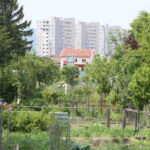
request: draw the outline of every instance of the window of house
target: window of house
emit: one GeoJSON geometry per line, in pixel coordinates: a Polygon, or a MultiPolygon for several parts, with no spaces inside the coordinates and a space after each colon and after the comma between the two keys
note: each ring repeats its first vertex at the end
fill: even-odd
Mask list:
{"type": "Polygon", "coordinates": [[[86,59],[82,59],[82,62],[86,62],[86,59]]]}
{"type": "Polygon", "coordinates": [[[78,62],[77,58],[76,60],[75,58],[75,62],[78,62]]]}

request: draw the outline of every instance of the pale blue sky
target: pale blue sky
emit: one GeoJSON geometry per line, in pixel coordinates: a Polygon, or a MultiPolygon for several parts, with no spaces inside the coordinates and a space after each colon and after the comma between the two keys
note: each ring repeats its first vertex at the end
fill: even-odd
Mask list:
{"type": "Polygon", "coordinates": [[[25,18],[32,21],[32,27],[36,27],[36,21],[42,19],[47,18],[51,16],[64,17],[74,17],[77,19],[75,20],[91,22],[92,21],[97,21],[101,23],[101,24],[105,24],[107,23],[111,25],[119,25],[123,27],[124,28],[129,28],[129,25],[134,18],[136,18],[140,10],[143,10],[150,11],[150,0],[18,0],[19,4],[24,6],[24,8],[25,18]]]}

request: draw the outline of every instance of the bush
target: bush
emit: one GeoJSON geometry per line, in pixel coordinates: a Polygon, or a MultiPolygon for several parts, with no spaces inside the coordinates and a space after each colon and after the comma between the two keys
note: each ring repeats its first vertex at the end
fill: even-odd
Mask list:
{"type": "Polygon", "coordinates": [[[27,106],[40,106],[47,105],[47,101],[45,99],[39,98],[34,98],[32,99],[27,99],[26,102],[25,100],[23,104],[27,106]]]}
{"type": "Polygon", "coordinates": [[[42,95],[43,99],[47,100],[46,101],[54,104],[58,104],[58,100],[60,96],[61,98],[63,96],[62,93],[57,91],[53,88],[45,88],[47,89],[43,90],[42,95]]]}
{"type": "Polygon", "coordinates": [[[19,132],[17,131],[24,132],[30,132],[34,130],[45,131],[46,131],[49,126],[55,121],[53,117],[51,116],[53,115],[43,113],[41,112],[18,112],[16,113],[3,113],[2,115],[4,128],[8,127],[7,126],[7,122],[9,119],[10,125],[9,124],[10,128],[10,131],[12,131],[19,132]]]}

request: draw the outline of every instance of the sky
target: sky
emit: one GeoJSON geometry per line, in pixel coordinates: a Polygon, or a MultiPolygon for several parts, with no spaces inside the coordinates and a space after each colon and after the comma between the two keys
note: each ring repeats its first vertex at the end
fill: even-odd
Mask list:
{"type": "Polygon", "coordinates": [[[141,10],[145,10],[150,12],[150,0],[18,0],[19,4],[24,6],[24,9],[25,19],[33,21],[32,22],[31,27],[36,28],[36,21],[38,20],[47,18],[51,16],[61,17],[65,18],[66,17],[74,17],[77,21],[96,22],[100,22],[101,24],[118,25],[122,27],[123,28],[129,28],[129,24],[136,18],[141,10]]]}

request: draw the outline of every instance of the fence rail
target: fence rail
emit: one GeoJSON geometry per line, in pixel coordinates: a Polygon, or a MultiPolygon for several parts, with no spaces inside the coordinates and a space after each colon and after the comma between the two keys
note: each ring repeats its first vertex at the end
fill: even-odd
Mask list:
{"type": "Polygon", "coordinates": [[[135,109],[131,109],[127,108],[129,109],[125,109],[126,111],[131,112],[142,114],[149,115],[150,117],[150,110],[149,112],[147,111],[140,111],[135,109]]]}
{"type": "MultiPolygon", "coordinates": [[[[77,107],[77,106],[72,107],[74,106],[69,107],[65,107],[59,106],[61,107],[47,107],[45,108],[54,109],[61,109],[70,108],[68,109],[75,108],[80,108],[78,109],[84,108],[82,109],[93,108],[98,109],[99,108],[108,109],[106,108],[115,109],[123,109],[120,107],[107,107],[93,106],[87,107],[81,106],[77,107]]],[[[12,106],[10,104],[10,107],[13,107],[16,108],[14,107],[19,108],[44,108],[41,106],[16,106],[12,105],[12,106]]]]}

